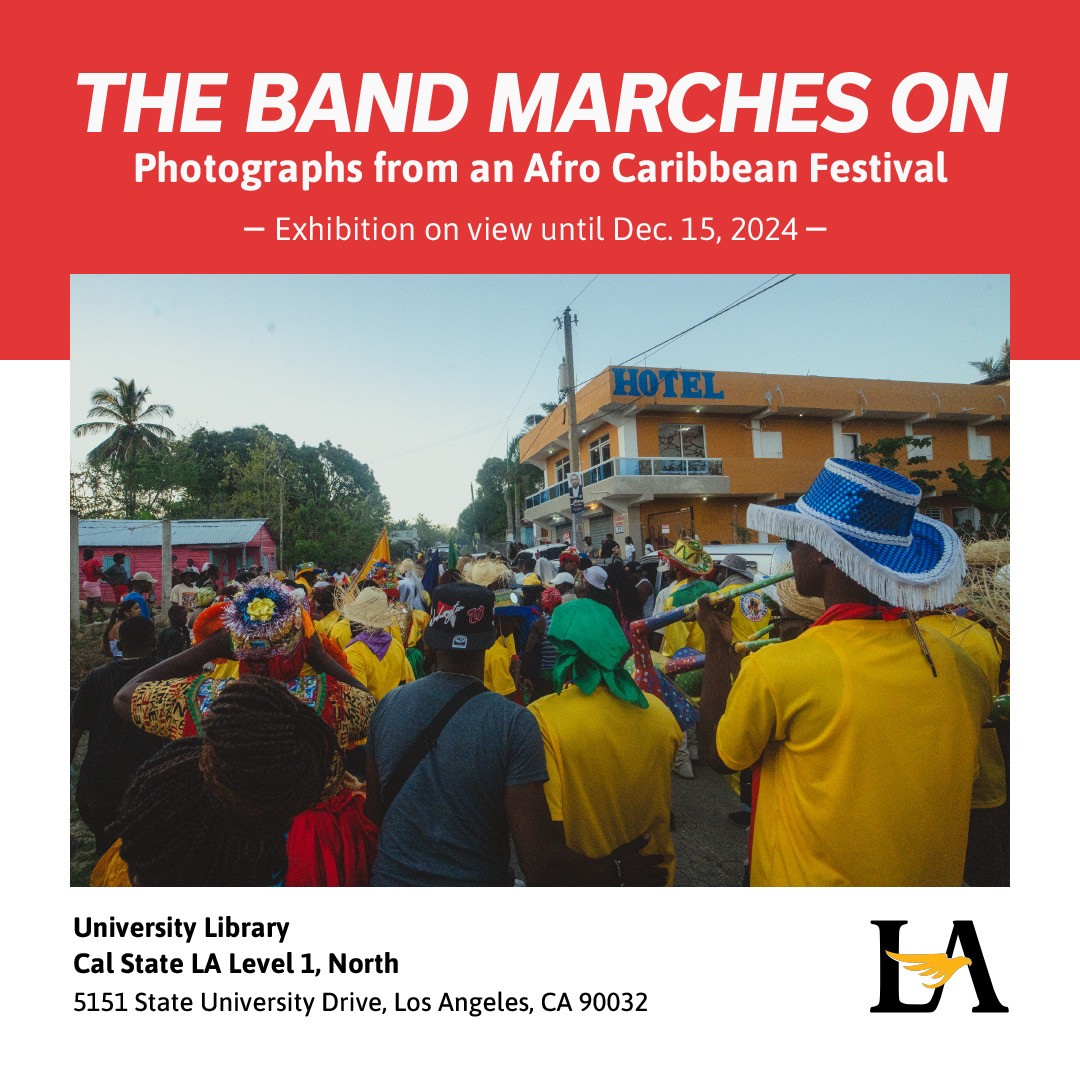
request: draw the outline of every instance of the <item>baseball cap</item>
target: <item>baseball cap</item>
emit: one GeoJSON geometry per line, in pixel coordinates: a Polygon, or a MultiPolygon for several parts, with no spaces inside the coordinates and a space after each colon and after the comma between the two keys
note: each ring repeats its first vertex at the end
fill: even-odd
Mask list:
{"type": "Polygon", "coordinates": [[[552,586],[565,585],[574,585],[575,583],[574,577],[569,572],[561,572],[552,579],[552,586]]]}
{"type": "Polygon", "coordinates": [[[131,581],[137,581],[148,582],[156,584],[157,580],[149,572],[141,571],[131,576],[131,581]]]}
{"type": "Polygon", "coordinates": [[[454,584],[437,587],[432,594],[431,616],[424,634],[425,644],[432,649],[454,651],[486,651],[495,641],[498,635],[494,620],[495,593],[488,588],[466,583],[454,584]]]}

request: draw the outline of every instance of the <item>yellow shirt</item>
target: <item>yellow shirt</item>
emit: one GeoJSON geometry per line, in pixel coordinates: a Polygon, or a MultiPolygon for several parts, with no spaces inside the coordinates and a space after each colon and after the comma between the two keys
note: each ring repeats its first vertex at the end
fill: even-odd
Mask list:
{"type": "Polygon", "coordinates": [[[510,696],[516,692],[516,686],[511,671],[511,663],[516,654],[516,646],[512,634],[505,637],[498,638],[485,653],[484,683],[487,689],[504,696],[510,696]]]}
{"type": "Polygon", "coordinates": [[[345,649],[345,655],[354,676],[364,685],[377,702],[393,689],[405,682],[415,681],[414,671],[406,658],[404,648],[398,640],[392,638],[383,659],[379,660],[365,642],[356,642],[345,649]]]}
{"type": "Polygon", "coordinates": [[[923,634],[938,671],[935,679],[906,621],[847,620],[809,629],[795,640],[756,652],[744,660],[717,728],[716,748],[727,766],[742,770],[761,758],[761,778],[755,810],[751,885],[960,886],[962,881],[979,730],[990,708],[990,692],[982,673],[966,653],[929,628],[923,634]]]}
{"type": "Polygon", "coordinates": [[[332,611],[326,616],[318,620],[313,620],[313,626],[318,633],[336,642],[339,646],[344,651],[352,637],[351,627],[347,620],[343,619],[339,611],[332,611]]]}
{"type": "MultiPolygon", "coordinates": [[[[732,638],[734,642],[747,641],[757,632],[770,624],[771,613],[758,593],[748,593],[734,599],[734,609],[731,616],[732,638]]],[[[682,648],[688,647],[701,652],[705,651],[704,636],[696,621],[680,621],[665,627],[662,648],[663,655],[671,657],[682,648]]],[[[674,608],[673,597],[678,590],[664,600],[664,612],[674,608]]],[[[742,586],[745,582],[739,582],[719,589],[720,595],[742,586]]]]}
{"type": "Polygon", "coordinates": [[[651,835],[643,853],[663,855],[668,886],[674,882],[675,851],[670,829],[672,761],[683,735],[672,713],[660,700],[647,694],[647,710],[617,698],[602,684],[588,697],[575,686],[541,698],[527,707],[536,717],[542,734],[549,778],[544,787],[552,819],[563,823],[566,843],[572,850],[597,859],[646,832],[651,835]]]}
{"type": "Polygon", "coordinates": [[[411,648],[419,645],[421,639],[430,619],[430,615],[426,612],[419,610],[413,610],[411,613],[411,623],[409,636],[407,647],[411,648]]]}
{"type": "MultiPolygon", "coordinates": [[[[980,666],[993,693],[997,693],[1002,652],[990,631],[972,620],[949,614],[934,614],[919,618],[920,629],[932,628],[963,649],[980,666]]],[[[973,786],[972,807],[980,809],[997,807],[1004,804],[1007,794],[1005,763],[997,733],[994,729],[983,727],[980,731],[978,759],[978,772],[973,786]]]]}

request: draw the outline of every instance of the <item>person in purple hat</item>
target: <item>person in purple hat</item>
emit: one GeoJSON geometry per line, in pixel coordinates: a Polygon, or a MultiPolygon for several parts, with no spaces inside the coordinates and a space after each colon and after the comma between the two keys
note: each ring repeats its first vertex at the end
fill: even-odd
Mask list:
{"type": "Polygon", "coordinates": [[[918,485],[898,473],[863,462],[829,459],[807,494],[790,506],[749,506],[746,526],[787,539],[799,594],[823,599],[826,612],[796,639],[762,649],[739,663],[732,650],[730,611],[699,601],[698,619],[705,635],[707,657],[701,703],[703,753],[726,772],[758,765],[751,837],[750,885],[961,886],[979,732],[990,712],[991,690],[983,673],[965,652],[939,633],[917,627],[913,614],[951,601],[964,577],[964,560],[958,536],[948,526],[917,513],[921,495],[918,485]]]}

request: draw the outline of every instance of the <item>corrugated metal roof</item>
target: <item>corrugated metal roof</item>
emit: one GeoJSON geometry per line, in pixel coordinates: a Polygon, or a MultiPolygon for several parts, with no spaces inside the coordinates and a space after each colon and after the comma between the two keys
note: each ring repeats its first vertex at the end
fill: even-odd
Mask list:
{"type": "MultiPolygon", "coordinates": [[[[79,521],[79,546],[108,548],[141,547],[156,547],[162,544],[162,529],[160,520],[127,520],[87,519],[79,521]]],[[[265,523],[267,519],[197,519],[197,520],[173,520],[171,541],[174,546],[185,545],[210,547],[247,544],[265,523]]]]}

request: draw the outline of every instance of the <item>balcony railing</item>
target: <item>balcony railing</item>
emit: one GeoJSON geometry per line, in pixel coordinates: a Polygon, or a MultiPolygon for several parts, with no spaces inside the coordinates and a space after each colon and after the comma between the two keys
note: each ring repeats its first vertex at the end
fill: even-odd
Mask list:
{"type": "MultiPolygon", "coordinates": [[[[654,476],[685,477],[723,475],[722,459],[700,458],[651,457],[647,458],[612,458],[583,472],[582,479],[588,496],[587,488],[603,480],[615,476],[648,477],[654,476]]],[[[529,509],[568,494],[569,483],[565,480],[526,498],[525,506],[529,509]]]]}

